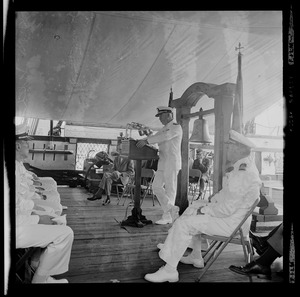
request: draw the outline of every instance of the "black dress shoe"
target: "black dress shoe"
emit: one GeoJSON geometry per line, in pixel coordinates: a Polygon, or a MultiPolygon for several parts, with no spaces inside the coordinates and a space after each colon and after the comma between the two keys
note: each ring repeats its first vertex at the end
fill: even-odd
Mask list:
{"type": "Polygon", "coordinates": [[[108,198],[105,200],[106,201],[102,203],[102,205],[106,205],[110,203],[110,198],[108,198]]]}
{"type": "Polygon", "coordinates": [[[199,192],[199,194],[197,198],[195,199],[198,200],[201,198],[201,197],[203,193],[201,192],[199,192]]]}
{"type": "Polygon", "coordinates": [[[262,266],[254,261],[249,263],[244,266],[236,266],[232,265],[228,268],[232,271],[243,275],[252,276],[256,276],[260,278],[272,279],[271,278],[271,271],[270,267],[266,266],[262,266]]]}
{"type": "Polygon", "coordinates": [[[100,196],[101,197],[93,195],[92,197],[88,197],[87,200],[93,201],[97,200],[101,200],[103,198],[100,196]]]}

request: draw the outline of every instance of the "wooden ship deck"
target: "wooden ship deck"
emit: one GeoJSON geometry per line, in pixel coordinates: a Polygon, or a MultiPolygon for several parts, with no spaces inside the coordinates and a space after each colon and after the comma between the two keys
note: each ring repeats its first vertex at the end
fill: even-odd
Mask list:
{"type": "MultiPolygon", "coordinates": [[[[83,187],[71,188],[64,186],[59,186],[58,190],[61,196],[62,205],[69,207],[64,212],[67,216],[67,224],[74,230],[74,241],[72,249],[69,271],[59,277],[66,277],[70,283],[80,284],[85,283],[149,283],[143,278],[146,273],[154,272],[165,263],[158,256],[157,244],[164,241],[170,225],[163,225],[149,224],[142,228],[130,227],[120,227],[119,222],[131,215],[131,206],[126,215],[126,208],[129,202],[128,197],[123,207],[123,200],[117,206],[117,196],[112,196],[110,205],[103,206],[101,200],[91,201],[86,200],[91,194],[83,187]]],[[[232,272],[227,268],[231,265],[244,265],[244,258],[241,246],[229,244],[216,261],[202,278],[201,282],[221,282],[225,283],[246,282],[283,282],[282,278],[275,272],[272,275],[272,280],[260,279],[256,277],[249,278],[232,272]]],[[[202,270],[192,266],[179,263],[179,283],[194,282],[202,270]]],[[[142,214],[154,222],[161,217],[162,211],[156,199],[154,207],[150,195],[142,205],[142,214]]],[[[273,263],[273,270],[281,270],[277,267],[282,267],[282,258],[273,263]]]]}

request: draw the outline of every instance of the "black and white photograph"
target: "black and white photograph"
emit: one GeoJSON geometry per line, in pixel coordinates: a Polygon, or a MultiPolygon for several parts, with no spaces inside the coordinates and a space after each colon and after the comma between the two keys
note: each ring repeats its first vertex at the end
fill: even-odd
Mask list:
{"type": "Polygon", "coordinates": [[[295,281],[294,204],[298,194],[292,192],[296,182],[294,174],[286,170],[297,165],[294,152],[295,141],[294,66],[294,6],[286,4],[282,9],[238,9],[126,10],[96,10],[48,9],[28,9],[17,1],[4,1],[3,26],[4,63],[10,70],[4,78],[12,92],[4,100],[12,103],[12,118],[1,126],[7,129],[4,140],[4,294],[46,288],[68,291],[74,285],[123,284],[140,283],[139,294],[148,291],[142,284],[165,283],[192,283],[200,289],[202,284],[249,284],[294,286],[295,281]]]}

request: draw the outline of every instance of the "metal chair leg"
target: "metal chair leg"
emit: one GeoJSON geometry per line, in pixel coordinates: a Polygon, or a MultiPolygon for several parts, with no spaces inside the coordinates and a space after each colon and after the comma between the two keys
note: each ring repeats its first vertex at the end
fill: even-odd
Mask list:
{"type": "Polygon", "coordinates": [[[216,260],[220,254],[226,246],[226,244],[222,242],[219,242],[217,246],[212,252],[207,261],[203,270],[202,271],[201,275],[195,280],[199,283],[202,277],[214,262],[214,260],[215,258],[216,260]],[[208,261],[213,257],[214,259],[212,260],[213,261],[208,261]]]}

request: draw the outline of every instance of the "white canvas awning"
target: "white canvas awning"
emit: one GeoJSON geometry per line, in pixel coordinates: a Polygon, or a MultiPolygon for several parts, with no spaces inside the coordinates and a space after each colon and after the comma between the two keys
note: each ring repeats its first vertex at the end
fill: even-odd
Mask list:
{"type": "MultiPolygon", "coordinates": [[[[92,125],[103,127],[126,127],[127,123],[138,122],[155,129],[161,127],[159,120],[154,117],[157,105],[168,105],[170,88],[172,87],[174,99],[180,98],[186,89],[195,82],[202,82],[216,84],[235,83],[237,76],[237,53],[236,48],[241,42],[242,50],[242,59],[244,123],[257,115],[282,98],[282,13],[278,11],[117,11],[60,12],[45,11],[41,12],[17,12],[16,19],[16,115],[31,118],[64,120],[70,123],[92,125]]],[[[195,108],[206,110],[213,107],[213,99],[203,96],[195,108]]],[[[213,117],[208,117],[210,132],[213,133],[214,125],[213,117]]]]}

